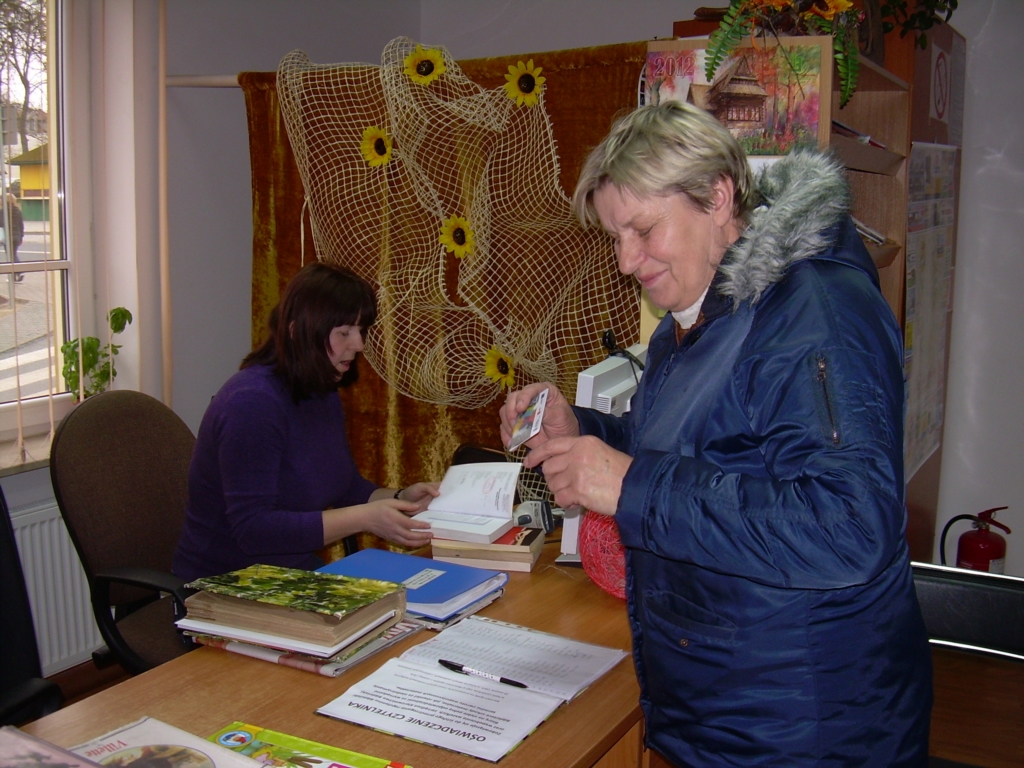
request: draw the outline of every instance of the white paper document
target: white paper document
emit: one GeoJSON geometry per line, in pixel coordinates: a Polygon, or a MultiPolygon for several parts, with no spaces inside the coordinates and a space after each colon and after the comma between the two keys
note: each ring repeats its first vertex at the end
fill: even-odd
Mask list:
{"type": "Polygon", "coordinates": [[[562,703],[559,699],[543,694],[449,671],[438,665],[431,667],[392,658],[376,672],[353,686],[340,697],[317,711],[344,720],[492,761],[500,759],[562,703]]]}
{"type": "Polygon", "coordinates": [[[510,624],[472,616],[393,659],[317,712],[333,717],[496,762],[541,724],[562,702],[570,700],[627,656],[624,651],[588,644],[510,624]],[[480,671],[466,675],[444,668],[438,661],[443,660],[480,671]],[[499,682],[479,676],[481,672],[506,681],[499,682]]]}
{"type": "Polygon", "coordinates": [[[626,655],[624,651],[581,642],[484,617],[474,616],[456,624],[429,640],[410,649],[403,654],[403,659],[420,661],[428,665],[436,665],[439,659],[457,661],[479,669],[524,683],[532,690],[542,692],[565,701],[570,700],[616,665],[626,655]]]}
{"type": "Polygon", "coordinates": [[[440,495],[431,501],[426,511],[420,513],[413,518],[430,523],[433,535],[442,538],[481,543],[491,543],[512,527],[512,513],[517,481],[522,465],[518,462],[487,462],[450,466],[440,484],[440,495]]]}

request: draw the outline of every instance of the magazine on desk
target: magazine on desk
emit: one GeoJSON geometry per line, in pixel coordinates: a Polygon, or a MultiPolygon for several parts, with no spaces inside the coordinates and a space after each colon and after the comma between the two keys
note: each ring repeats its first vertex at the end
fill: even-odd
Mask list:
{"type": "Polygon", "coordinates": [[[625,651],[589,644],[515,625],[479,617],[470,617],[394,658],[318,711],[322,714],[495,762],[515,747],[563,703],[568,702],[626,657],[625,651]]]}
{"type": "Polygon", "coordinates": [[[153,718],[145,717],[73,748],[72,751],[97,763],[115,768],[151,768],[155,765],[167,765],[179,768],[262,768],[260,763],[202,738],[153,718]]]}
{"type": "Polygon", "coordinates": [[[49,742],[34,737],[13,726],[5,725],[0,728],[0,767],[5,768],[97,768],[97,763],[70,752],[49,742]]]}
{"type": "Polygon", "coordinates": [[[316,742],[242,722],[235,722],[208,737],[210,741],[243,755],[256,759],[267,768],[283,768],[288,765],[297,768],[411,768],[404,764],[355,752],[342,748],[316,742]]]}
{"type": "Polygon", "coordinates": [[[337,677],[350,667],[425,628],[423,623],[415,619],[405,619],[383,631],[369,636],[353,644],[334,656],[323,658],[311,655],[278,650],[270,647],[237,641],[217,636],[189,633],[197,643],[245,656],[330,677],[337,677]]]}
{"type": "Polygon", "coordinates": [[[450,466],[440,484],[440,495],[432,500],[425,511],[415,515],[413,519],[429,523],[434,537],[489,544],[513,527],[512,513],[517,482],[522,466],[520,462],[485,462],[450,466]]]}

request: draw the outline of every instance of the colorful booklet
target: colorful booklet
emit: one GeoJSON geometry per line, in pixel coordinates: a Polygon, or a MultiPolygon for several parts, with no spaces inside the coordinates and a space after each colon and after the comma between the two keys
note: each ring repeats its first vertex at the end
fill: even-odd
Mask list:
{"type": "Polygon", "coordinates": [[[500,590],[507,581],[507,574],[454,564],[440,563],[422,557],[378,549],[365,549],[324,566],[318,571],[360,578],[388,580],[403,584],[407,591],[406,612],[413,617],[444,621],[493,592],[500,590]]]}
{"type": "Polygon", "coordinates": [[[515,747],[564,702],[569,701],[626,657],[625,651],[584,643],[523,627],[472,616],[394,658],[317,711],[325,715],[495,762],[515,747]]]}
{"type": "Polygon", "coordinates": [[[73,752],[109,768],[151,768],[158,765],[169,766],[176,768],[261,768],[258,762],[156,719],[145,717],[90,741],[71,748],[73,752]]]}
{"type": "Polygon", "coordinates": [[[258,659],[331,677],[335,677],[357,663],[398,642],[408,636],[425,628],[420,621],[413,619],[406,619],[398,623],[360,643],[356,643],[335,656],[328,658],[320,658],[310,655],[283,651],[258,645],[231,640],[226,638],[207,635],[193,635],[195,641],[201,644],[258,659]]]}
{"type": "Polygon", "coordinates": [[[257,760],[264,766],[279,768],[290,766],[297,768],[411,768],[405,764],[387,760],[308,740],[241,722],[235,722],[209,737],[210,741],[243,755],[257,760]]]}
{"type": "Polygon", "coordinates": [[[48,742],[32,736],[13,726],[2,726],[0,730],[0,767],[5,768],[96,768],[96,763],[48,742]]]}
{"type": "Polygon", "coordinates": [[[379,631],[402,620],[405,607],[405,590],[401,585],[377,580],[348,577],[266,565],[255,565],[232,573],[195,580],[189,586],[200,591],[186,599],[187,616],[177,622],[179,628],[194,633],[214,635],[290,651],[328,657],[375,630],[379,631]]]}

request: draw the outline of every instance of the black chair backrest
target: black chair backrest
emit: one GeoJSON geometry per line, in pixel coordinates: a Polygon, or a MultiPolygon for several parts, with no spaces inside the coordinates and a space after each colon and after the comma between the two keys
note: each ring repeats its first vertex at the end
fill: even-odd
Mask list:
{"type": "MultiPolygon", "coordinates": [[[[147,567],[169,572],[183,522],[186,501],[188,468],[195,440],[189,428],[171,409],[152,397],[139,392],[122,390],[105,392],[86,399],[65,416],[55,434],[51,447],[50,473],[57,502],[88,577],[115,567],[147,567]]],[[[112,604],[120,605],[146,595],[133,587],[111,587],[112,604]]]]}
{"type": "Polygon", "coordinates": [[[0,690],[8,690],[32,678],[41,676],[41,667],[29,598],[9,512],[3,493],[0,491],[0,566],[0,690]]]}
{"type": "Polygon", "coordinates": [[[912,566],[915,587],[929,637],[935,643],[1024,661],[1024,579],[914,562],[912,566]]]}
{"type": "Polygon", "coordinates": [[[470,443],[463,443],[453,452],[452,465],[476,463],[497,462],[509,461],[506,453],[502,450],[470,443]]]}

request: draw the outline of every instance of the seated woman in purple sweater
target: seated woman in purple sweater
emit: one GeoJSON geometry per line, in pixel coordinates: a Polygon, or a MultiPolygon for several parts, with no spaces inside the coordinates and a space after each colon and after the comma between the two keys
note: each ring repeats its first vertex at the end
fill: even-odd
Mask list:
{"type": "Polygon", "coordinates": [[[280,303],[271,315],[269,340],[243,360],[240,371],[231,377],[214,397],[203,418],[190,466],[186,518],[173,563],[174,573],[187,581],[260,563],[315,570],[322,564],[315,551],[354,533],[368,531],[400,545],[418,547],[430,542],[429,524],[409,519],[436,497],[438,483],[418,483],[403,489],[380,488],[359,475],[348,446],[338,385],[363,346],[366,329],[376,320],[376,300],[371,286],[350,271],[321,262],[305,266],[288,284],[280,303]]]}

